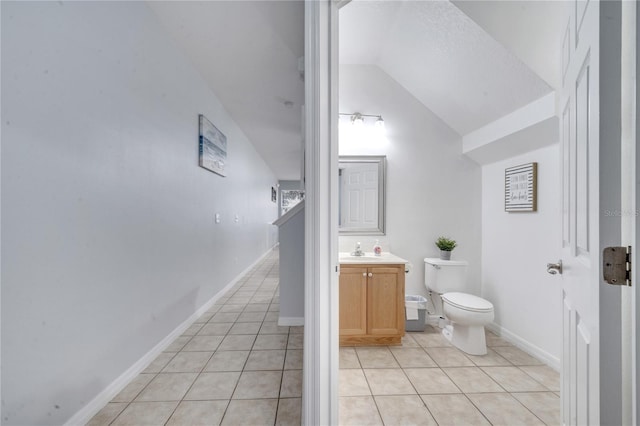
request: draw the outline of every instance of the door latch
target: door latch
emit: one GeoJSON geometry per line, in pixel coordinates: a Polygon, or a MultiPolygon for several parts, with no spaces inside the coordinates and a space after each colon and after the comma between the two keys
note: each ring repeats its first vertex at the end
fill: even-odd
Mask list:
{"type": "Polygon", "coordinates": [[[631,286],[631,246],[626,247],[608,247],[603,250],[603,278],[607,283],[612,285],[631,286]]]}
{"type": "Polygon", "coordinates": [[[563,273],[562,260],[559,260],[558,263],[548,263],[547,266],[547,273],[548,273],[552,275],[561,274],[563,273]]]}

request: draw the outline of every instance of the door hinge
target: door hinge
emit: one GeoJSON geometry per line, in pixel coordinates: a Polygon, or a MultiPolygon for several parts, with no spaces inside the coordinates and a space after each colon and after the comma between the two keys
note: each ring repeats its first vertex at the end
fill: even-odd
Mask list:
{"type": "Polygon", "coordinates": [[[626,247],[606,247],[603,251],[603,278],[607,283],[612,285],[631,286],[631,277],[632,265],[631,260],[632,246],[626,247]]]}

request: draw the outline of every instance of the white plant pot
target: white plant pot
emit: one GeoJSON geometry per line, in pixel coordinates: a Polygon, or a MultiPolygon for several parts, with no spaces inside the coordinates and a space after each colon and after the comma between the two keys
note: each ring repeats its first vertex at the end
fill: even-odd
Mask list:
{"type": "Polygon", "coordinates": [[[440,250],[440,259],[445,260],[450,260],[451,258],[451,251],[440,250]]]}

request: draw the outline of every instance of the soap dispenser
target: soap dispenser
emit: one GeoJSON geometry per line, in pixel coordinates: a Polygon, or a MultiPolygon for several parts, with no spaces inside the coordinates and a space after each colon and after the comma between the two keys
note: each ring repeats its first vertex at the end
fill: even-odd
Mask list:
{"type": "Polygon", "coordinates": [[[379,243],[379,239],[378,241],[377,239],[373,247],[373,251],[375,256],[381,256],[382,250],[382,248],[379,243]]]}

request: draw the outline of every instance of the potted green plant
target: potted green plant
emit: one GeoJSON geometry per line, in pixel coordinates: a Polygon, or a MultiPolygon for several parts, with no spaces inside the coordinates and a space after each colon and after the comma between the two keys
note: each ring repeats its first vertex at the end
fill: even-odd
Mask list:
{"type": "Polygon", "coordinates": [[[451,256],[451,252],[457,245],[456,241],[442,236],[435,241],[435,245],[440,249],[440,258],[443,260],[450,260],[451,256]]]}

